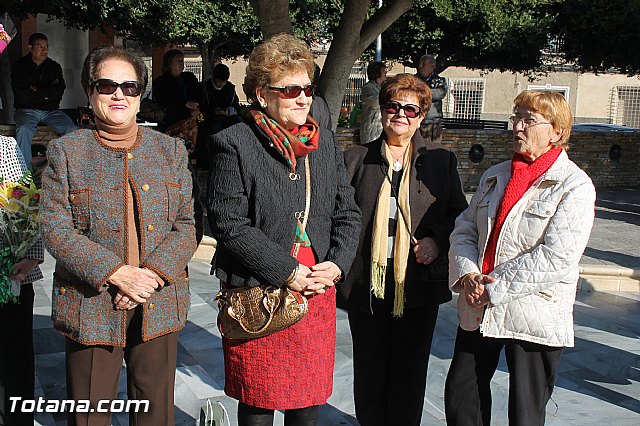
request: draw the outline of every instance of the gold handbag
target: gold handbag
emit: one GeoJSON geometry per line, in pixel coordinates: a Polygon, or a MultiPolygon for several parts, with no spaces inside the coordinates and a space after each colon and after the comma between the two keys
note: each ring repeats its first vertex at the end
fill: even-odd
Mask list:
{"type": "MultiPolygon", "coordinates": [[[[293,325],[301,320],[308,310],[308,302],[304,295],[291,289],[287,286],[279,287],[273,285],[266,284],[255,287],[244,287],[225,289],[221,289],[216,296],[219,308],[217,320],[219,330],[224,338],[235,339],[250,339],[262,337],[280,331],[293,325]]],[[[304,215],[301,227],[301,235],[304,235],[307,222],[310,204],[310,173],[308,155],[305,159],[306,177],[306,198],[304,215]]],[[[292,255],[296,257],[301,243],[296,243],[292,255]]]]}
{"type": "Polygon", "coordinates": [[[270,285],[262,285],[255,287],[246,287],[222,290],[215,296],[219,303],[218,326],[222,335],[230,339],[250,339],[262,337],[282,330],[291,326],[301,320],[308,310],[308,301],[301,293],[291,290],[287,287],[281,288],[270,285]]]}

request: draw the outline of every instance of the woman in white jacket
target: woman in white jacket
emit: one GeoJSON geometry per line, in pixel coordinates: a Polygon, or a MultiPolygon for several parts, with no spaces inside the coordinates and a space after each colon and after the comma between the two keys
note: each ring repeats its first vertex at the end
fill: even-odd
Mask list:
{"type": "Polygon", "coordinates": [[[450,258],[450,287],[458,294],[459,325],[453,358],[445,386],[445,406],[448,425],[489,425],[491,418],[491,400],[490,381],[497,367],[500,353],[504,347],[509,373],[509,419],[511,425],[543,425],[545,418],[545,408],[553,389],[562,348],[574,346],[573,323],[573,306],[579,272],[578,263],[588,241],[594,217],[595,190],[589,177],[570,160],[566,154],[572,122],[570,108],[563,96],[555,92],[525,91],[517,95],[512,118],[514,155],[512,160],[493,166],[485,172],[467,210],[458,217],[451,239],[450,258]]]}

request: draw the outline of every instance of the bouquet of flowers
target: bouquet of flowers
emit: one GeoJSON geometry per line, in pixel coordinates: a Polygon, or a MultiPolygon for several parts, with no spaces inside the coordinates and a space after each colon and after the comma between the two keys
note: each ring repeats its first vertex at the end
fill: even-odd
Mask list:
{"type": "Polygon", "coordinates": [[[0,228],[3,244],[0,250],[0,306],[9,303],[17,303],[17,296],[20,283],[10,279],[15,263],[24,257],[39,235],[39,221],[40,217],[39,204],[41,190],[36,187],[31,172],[27,171],[23,177],[16,182],[4,182],[0,177],[0,228]]]}
{"type": "Polygon", "coordinates": [[[5,30],[3,25],[1,23],[0,26],[0,40],[3,40],[7,42],[8,43],[11,39],[11,38],[7,32],[5,30]]]}

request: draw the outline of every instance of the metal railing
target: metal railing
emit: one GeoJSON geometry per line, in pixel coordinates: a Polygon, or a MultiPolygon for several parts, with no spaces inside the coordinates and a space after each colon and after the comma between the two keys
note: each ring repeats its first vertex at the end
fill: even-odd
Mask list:
{"type": "Polygon", "coordinates": [[[447,94],[443,100],[443,113],[445,117],[457,119],[472,120],[477,120],[481,119],[484,103],[485,83],[485,79],[461,79],[453,78],[448,80],[448,90],[447,94]]]}
{"type": "Polygon", "coordinates": [[[342,103],[342,108],[345,108],[348,115],[356,104],[360,102],[361,98],[361,92],[362,88],[367,81],[366,68],[368,67],[363,63],[355,63],[352,67],[342,103]]]}
{"type": "Polygon", "coordinates": [[[640,85],[635,86],[625,85],[617,85],[612,88],[610,106],[610,122],[613,124],[621,125],[633,128],[640,128],[640,85]]]}

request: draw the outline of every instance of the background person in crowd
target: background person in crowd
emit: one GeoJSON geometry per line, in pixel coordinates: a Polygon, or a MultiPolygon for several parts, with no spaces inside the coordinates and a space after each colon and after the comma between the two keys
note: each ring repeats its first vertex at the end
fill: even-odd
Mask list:
{"type": "MultiPolygon", "coordinates": [[[[136,124],[136,114],[147,83],[147,69],[139,57],[117,47],[102,47],[89,52],[82,71],[82,84],[95,115],[95,129],[84,129],[51,142],[48,152],[49,163],[43,178],[42,217],[41,225],[45,245],[56,261],[52,297],[52,317],[54,328],[66,337],[65,349],[68,399],[90,400],[94,409],[99,399],[116,399],[123,357],[127,365],[127,390],[129,399],[145,399],[150,401],[150,412],[129,413],[129,423],[139,425],[174,425],[174,387],[178,332],[185,325],[190,296],[184,269],[196,248],[194,223],[191,175],[187,167],[187,153],[181,141],[136,124]]],[[[69,413],[68,424],[110,424],[111,413],[69,413]]]]}
{"type": "Polygon", "coordinates": [[[166,113],[164,119],[159,123],[158,130],[163,132],[172,125],[182,120],[192,117],[196,117],[200,112],[200,105],[202,101],[202,90],[197,78],[193,73],[184,71],[184,53],[177,49],[171,49],[164,53],[162,69],[163,74],[154,80],[152,86],[152,96],[154,101],[164,108],[166,113]]]}
{"type": "Polygon", "coordinates": [[[455,155],[438,143],[423,139],[417,129],[430,105],[431,93],[426,84],[409,74],[400,74],[386,81],[381,88],[380,100],[383,134],[369,144],[353,147],[345,153],[345,164],[355,192],[356,201],[362,212],[362,225],[354,264],[344,284],[338,286],[340,304],[347,308],[353,343],[354,379],[354,394],[357,420],[364,426],[379,425],[420,425],[426,385],[427,370],[432,338],[440,305],[452,299],[447,284],[447,253],[455,219],[467,206],[457,171],[457,161],[455,155]]]}
{"type": "Polygon", "coordinates": [[[262,283],[288,287],[309,296],[309,311],[297,324],[262,338],[247,340],[222,339],[225,364],[225,393],[239,400],[238,419],[239,426],[272,424],[275,410],[284,410],[286,425],[317,425],[319,406],[326,402],[332,391],[336,325],[335,285],[349,270],[356,247],[359,216],[334,134],[321,128],[308,114],[312,96],[313,56],[303,42],[288,34],[279,34],[258,45],[250,55],[243,87],[253,105],[249,110],[252,122],[231,127],[213,136],[213,161],[208,193],[208,216],[213,234],[218,243],[214,267],[223,287],[257,286],[262,283]],[[305,210],[306,156],[309,162],[311,194],[307,231],[300,233],[301,220],[295,213],[305,210]],[[302,243],[297,258],[291,256],[294,242],[302,243]]]}
{"type": "Polygon", "coordinates": [[[208,151],[208,145],[210,140],[210,136],[224,129],[243,121],[239,115],[240,108],[239,99],[236,93],[235,86],[229,81],[230,75],[230,70],[225,64],[217,63],[212,69],[212,73],[211,77],[202,83],[203,98],[202,111],[204,118],[204,123],[199,127],[205,131],[199,132],[199,141],[196,150],[199,168],[208,168],[210,161],[210,157],[208,151]]]}
{"type": "Polygon", "coordinates": [[[371,62],[367,68],[367,74],[369,81],[362,87],[361,98],[362,104],[361,123],[360,140],[361,144],[367,143],[379,138],[382,132],[381,111],[379,100],[379,95],[382,83],[386,80],[386,65],[382,62],[371,62]]]}
{"type": "Polygon", "coordinates": [[[14,97],[16,138],[28,168],[31,164],[31,142],[39,124],[45,124],[61,135],[65,135],[77,128],[69,116],[59,109],[61,100],[66,87],[61,66],[48,56],[49,43],[47,37],[41,33],[32,33],[28,40],[29,53],[13,64],[11,78],[14,97]]]}
{"type": "MultiPolygon", "coordinates": [[[[314,92],[313,92],[311,108],[309,113],[322,129],[333,130],[332,123],[331,112],[327,102],[323,95],[314,87],[314,92]]],[[[321,71],[320,67],[314,62],[314,72],[313,85],[317,86],[320,77],[321,71]]]]}
{"type": "Polygon", "coordinates": [[[235,86],[229,81],[230,75],[230,70],[225,64],[217,64],[213,69],[211,77],[202,83],[203,95],[202,113],[203,113],[208,134],[212,135],[232,125],[242,121],[238,114],[240,109],[239,100],[235,90],[235,86]]]}
{"type": "Polygon", "coordinates": [[[442,126],[441,121],[443,117],[442,106],[442,101],[446,95],[448,90],[446,79],[438,75],[435,71],[437,64],[435,55],[425,55],[420,58],[418,69],[416,76],[426,83],[430,88],[432,92],[432,104],[421,125],[420,131],[424,138],[435,140],[440,140],[442,135],[442,126]]]}
{"type": "Polygon", "coordinates": [[[453,358],[445,385],[445,405],[447,425],[489,425],[491,421],[491,380],[497,367],[500,354],[504,348],[509,374],[509,423],[513,425],[544,425],[545,408],[553,390],[562,348],[574,346],[573,310],[579,273],[578,264],[587,243],[594,218],[595,189],[589,177],[567,157],[572,120],[569,104],[561,94],[555,92],[526,90],[516,96],[513,117],[513,159],[489,168],[482,177],[468,209],[458,218],[451,238],[450,263],[450,285],[458,294],[459,325],[453,358]]]}
{"type": "MultiPolygon", "coordinates": [[[[25,400],[34,400],[35,375],[33,337],[33,316],[34,292],[32,283],[43,278],[42,274],[37,265],[43,262],[44,256],[42,241],[38,239],[35,244],[30,248],[25,257],[14,265],[15,274],[9,277],[21,282],[19,298],[19,303],[0,305],[0,425],[34,425],[34,412],[10,412],[11,403],[9,397],[19,397],[25,400]]],[[[22,154],[13,138],[0,136],[0,177],[5,181],[15,182],[22,178],[27,169],[22,154]]],[[[0,240],[0,249],[4,245],[0,240]]]]}

